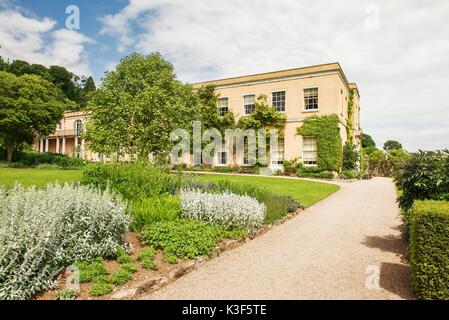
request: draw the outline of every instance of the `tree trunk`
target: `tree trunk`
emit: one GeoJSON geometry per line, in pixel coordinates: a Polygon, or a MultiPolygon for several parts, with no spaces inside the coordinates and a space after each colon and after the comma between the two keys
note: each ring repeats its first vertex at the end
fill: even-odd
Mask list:
{"type": "Polygon", "coordinates": [[[8,145],[6,146],[7,150],[7,162],[10,163],[12,162],[12,158],[14,146],[12,145],[8,145]]]}

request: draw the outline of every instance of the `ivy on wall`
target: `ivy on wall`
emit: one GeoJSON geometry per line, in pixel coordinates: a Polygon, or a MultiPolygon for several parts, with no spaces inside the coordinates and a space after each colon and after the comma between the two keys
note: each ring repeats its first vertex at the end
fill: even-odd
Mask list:
{"type": "Polygon", "coordinates": [[[324,116],[315,116],[305,119],[303,125],[296,130],[298,134],[304,137],[317,137],[318,168],[322,170],[336,171],[340,171],[342,163],[342,144],[338,125],[339,120],[337,115],[328,115],[324,116]]]}
{"type": "Polygon", "coordinates": [[[346,126],[348,142],[352,144],[353,142],[353,118],[354,98],[354,94],[355,90],[350,88],[348,105],[347,122],[347,128],[346,126]]]}

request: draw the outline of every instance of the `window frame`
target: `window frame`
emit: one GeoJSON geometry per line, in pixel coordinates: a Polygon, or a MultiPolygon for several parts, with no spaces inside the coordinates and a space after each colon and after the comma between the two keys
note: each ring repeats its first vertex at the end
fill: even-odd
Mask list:
{"type": "Polygon", "coordinates": [[[317,137],[311,136],[305,136],[303,137],[302,156],[302,164],[305,166],[312,167],[316,167],[318,164],[318,154],[317,137]],[[314,152],[316,153],[315,158],[317,160],[313,161],[316,163],[306,163],[305,157],[305,153],[307,152],[314,152]],[[315,149],[313,150],[305,150],[306,143],[305,142],[306,139],[314,139],[315,141],[315,149]]]}
{"type": "Polygon", "coordinates": [[[256,94],[247,94],[243,95],[243,115],[246,116],[251,114],[255,109],[256,98],[256,94]],[[252,104],[246,104],[245,98],[247,97],[253,97],[254,99],[254,103],[252,104]],[[247,113],[247,106],[251,106],[252,105],[253,107],[251,111],[252,112],[247,113]]]}
{"type": "Polygon", "coordinates": [[[228,164],[228,152],[226,151],[218,151],[217,154],[217,162],[216,166],[227,166],[228,164]],[[225,160],[223,164],[223,161],[223,155],[225,155],[225,160]]]}
{"type": "Polygon", "coordinates": [[[227,97],[221,97],[217,98],[217,106],[219,114],[222,117],[229,112],[229,98],[227,97]],[[220,105],[220,101],[224,101],[222,100],[226,100],[226,107],[224,107],[220,105]],[[226,110],[225,112],[221,111],[225,108],[226,108],[226,110]]]}
{"type": "Polygon", "coordinates": [[[282,90],[282,89],[280,90],[276,90],[271,92],[271,101],[272,106],[276,111],[281,113],[285,113],[286,109],[286,90],[282,90]],[[284,94],[283,105],[283,110],[278,110],[277,106],[274,105],[274,94],[276,94],[277,93],[282,93],[284,94]]]}
{"type": "MultiPolygon", "coordinates": [[[[319,110],[319,88],[318,86],[315,86],[311,87],[307,87],[303,88],[303,112],[318,112],[319,110]],[[315,109],[307,109],[306,106],[307,106],[306,99],[306,90],[312,90],[310,89],[315,89],[317,90],[316,107],[315,109]]],[[[310,101],[310,97],[309,100],[307,101],[310,101]]]]}

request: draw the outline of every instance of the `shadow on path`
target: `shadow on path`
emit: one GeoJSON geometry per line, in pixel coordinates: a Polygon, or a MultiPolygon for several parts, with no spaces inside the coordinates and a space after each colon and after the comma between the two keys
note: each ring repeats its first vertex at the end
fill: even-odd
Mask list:
{"type": "Polygon", "coordinates": [[[396,254],[401,260],[401,264],[396,263],[382,262],[380,268],[380,287],[393,293],[405,299],[414,299],[410,286],[411,274],[411,269],[408,263],[406,252],[406,245],[401,235],[395,235],[391,234],[386,236],[366,236],[365,240],[362,242],[366,247],[379,249],[386,252],[390,252],[396,254]]]}

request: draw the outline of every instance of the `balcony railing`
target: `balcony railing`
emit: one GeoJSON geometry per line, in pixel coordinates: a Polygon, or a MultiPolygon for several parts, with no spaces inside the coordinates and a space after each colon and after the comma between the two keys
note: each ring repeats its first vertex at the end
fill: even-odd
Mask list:
{"type": "Polygon", "coordinates": [[[74,129],[69,129],[67,130],[57,130],[53,133],[48,136],[50,137],[59,137],[74,136],[75,134],[74,129]]]}

